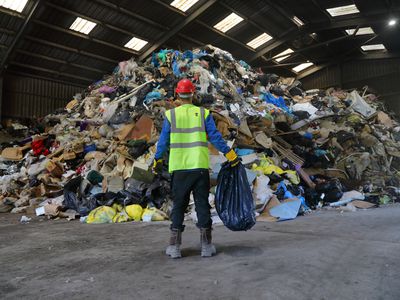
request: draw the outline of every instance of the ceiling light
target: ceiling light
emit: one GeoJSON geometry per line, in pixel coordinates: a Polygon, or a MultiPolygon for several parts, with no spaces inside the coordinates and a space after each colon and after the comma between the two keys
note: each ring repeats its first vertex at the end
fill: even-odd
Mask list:
{"type": "Polygon", "coordinates": [[[272,38],[271,36],[266,33],[263,33],[246,44],[250,47],[254,49],[258,48],[258,47],[267,42],[271,40],[272,38]]]}
{"type": "Polygon", "coordinates": [[[88,35],[93,29],[97,24],[88,20],[78,17],[77,17],[73,24],[70,27],[71,30],[77,31],[85,34],[88,35]]]}
{"type": "MultiPolygon", "coordinates": [[[[371,27],[362,27],[364,28],[359,28],[356,34],[357,35],[364,35],[373,34],[375,33],[371,27]]],[[[353,35],[356,30],[357,29],[347,29],[345,30],[348,35],[353,35]]]]}
{"type": "Polygon", "coordinates": [[[373,45],[367,45],[361,46],[361,49],[364,51],[371,51],[380,50],[384,50],[386,49],[384,45],[382,44],[375,44],[373,45]]]}
{"type": "Polygon", "coordinates": [[[28,1],[29,0],[0,0],[0,6],[21,13],[25,7],[28,1]]]}
{"type": "Polygon", "coordinates": [[[139,38],[133,37],[130,41],[125,44],[125,47],[128,48],[132,49],[136,51],[140,51],[148,42],[139,38]]]}
{"type": "Polygon", "coordinates": [[[393,19],[391,19],[388,23],[389,26],[395,26],[397,24],[397,20],[393,19]]]}
{"type": "Polygon", "coordinates": [[[326,9],[329,14],[333,17],[341,16],[346,15],[358,13],[360,12],[357,7],[356,5],[352,4],[353,5],[349,5],[337,7],[326,9]]]}
{"type": "Polygon", "coordinates": [[[185,12],[196,3],[200,0],[174,0],[170,5],[184,12],[185,12]]]}
{"type": "Polygon", "coordinates": [[[214,27],[215,28],[220,31],[224,33],[226,32],[238,24],[242,21],[243,21],[243,18],[234,13],[231,13],[231,14],[216,24],[214,27]]]}
{"type": "Polygon", "coordinates": [[[290,56],[290,54],[294,52],[292,49],[289,48],[284,51],[280,53],[275,56],[274,57],[277,62],[280,62],[284,60],[290,56]],[[284,55],[287,54],[286,56],[281,56],[284,55]]]}
{"type": "Polygon", "coordinates": [[[308,63],[303,63],[291,69],[294,71],[297,73],[298,73],[312,66],[313,65],[315,65],[311,62],[306,62],[308,63]]]}
{"type": "Polygon", "coordinates": [[[296,24],[296,25],[300,27],[304,25],[304,22],[296,16],[295,15],[292,19],[296,24]]]}

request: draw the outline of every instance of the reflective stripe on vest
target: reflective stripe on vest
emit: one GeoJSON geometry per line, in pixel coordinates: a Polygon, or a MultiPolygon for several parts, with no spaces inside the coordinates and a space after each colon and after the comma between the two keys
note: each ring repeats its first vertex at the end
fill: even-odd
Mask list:
{"type": "Polygon", "coordinates": [[[176,125],[176,114],[175,109],[170,110],[171,124],[171,133],[186,133],[201,132],[205,132],[205,111],[203,107],[200,108],[201,125],[200,127],[186,128],[177,128],[176,125]]]}
{"type": "Polygon", "coordinates": [[[172,148],[189,148],[201,146],[202,147],[208,147],[208,143],[206,142],[192,142],[188,143],[171,143],[170,146],[172,148]]]}
{"type": "Polygon", "coordinates": [[[166,112],[167,119],[170,121],[171,128],[170,139],[170,148],[169,171],[172,172],[176,170],[186,170],[204,168],[208,169],[209,165],[208,146],[205,124],[205,120],[209,114],[209,111],[199,107],[190,104],[186,104],[166,112]]]}

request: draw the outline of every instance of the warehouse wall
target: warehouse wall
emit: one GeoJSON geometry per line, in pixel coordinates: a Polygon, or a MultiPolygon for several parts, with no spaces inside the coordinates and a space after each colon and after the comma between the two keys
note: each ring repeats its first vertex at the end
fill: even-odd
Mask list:
{"type": "Polygon", "coordinates": [[[71,100],[73,95],[82,91],[82,87],[77,86],[66,83],[39,78],[27,77],[15,75],[8,75],[4,76],[1,114],[2,119],[11,118],[35,118],[44,116],[54,111],[55,109],[63,107],[71,100]]]}
{"type": "Polygon", "coordinates": [[[323,69],[306,77],[301,80],[305,89],[318,88],[325,88],[335,86],[341,87],[346,89],[357,88],[361,88],[367,85],[378,93],[385,102],[388,108],[400,115],[400,59],[381,59],[377,60],[356,60],[333,66],[323,69]]]}

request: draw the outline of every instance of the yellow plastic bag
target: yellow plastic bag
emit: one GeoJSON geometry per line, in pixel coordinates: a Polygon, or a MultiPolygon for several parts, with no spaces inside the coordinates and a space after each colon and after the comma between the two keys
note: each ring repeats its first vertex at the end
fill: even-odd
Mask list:
{"type": "Polygon", "coordinates": [[[161,221],[168,220],[168,216],[162,211],[154,207],[149,207],[145,208],[143,213],[142,216],[142,220],[145,222],[157,221],[161,221]]]}
{"type": "Polygon", "coordinates": [[[269,175],[273,173],[276,173],[280,175],[286,172],[279,167],[275,165],[274,165],[273,161],[265,156],[263,156],[261,160],[259,165],[255,164],[252,165],[252,170],[255,171],[259,171],[263,173],[265,175],[269,175]]]}
{"type": "Polygon", "coordinates": [[[104,206],[100,206],[90,212],[87,218],[86,223],[91,224],[95,224],[110,223],[113,221],[113,217],[116,215],[116,211],[112,207],[104,206]]]}
{"type": "Polygon", "coordinates": [[[114,216],[112,221],[115,223],[119,223],[126,222],[130,221],[131,219],[127,213],[128,212],[122,211],[120,212],[119,212],[114,216]]]}
{"type": "Polygon", "coordinates": [[[135,221],[137,221],[137,222],[141,220],[143,212],[143,208],[140,205],[136,204],[132,204],[134,205],[129,205],[125,207],[125,210],[128,216],[135,221]]]}
{"type": "Polygon", "coordinates": [[[259,165],[255,164],[252,165],[252,170],[258,172],[256,171],[260,172],[265,175],[271,175],[269,174],[275,173],[279,175],[281,175],[285,174],[291,183],[296,185],[300,184],[300,179],[296,171],[292,170],[284,170],[277,166],[273,164],[273,161],[269,158],[265,156],[263,156],[261,160],[259,165]]]}
{"type": "Polygon", "coordinates": [[[123,206],[120,204],[114,203],[112,206],[113,209],[118,213],[118,212],[122,212],[123,210],[123,206]]]}
{"type": "Polygon", "coordinates": [[[290,170],[286,170],[285,172],[286,176],[289,180],[291,183],[296,185],[300,184],[300,179],[296,171],[290,170]]]}

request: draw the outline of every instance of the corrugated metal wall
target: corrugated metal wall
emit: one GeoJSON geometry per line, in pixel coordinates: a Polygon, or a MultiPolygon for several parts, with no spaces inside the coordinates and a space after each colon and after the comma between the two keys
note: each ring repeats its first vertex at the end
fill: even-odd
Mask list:
{"type": "Polygon", "coordinates": [[[15,75],[6,75],[4,79],[3,89],[2,118],[35,118],[44,116],[52,112],[58,108],[64,107],[72,98],[74,94],[81,92],[83,88],[65,83],[37,78],[19,76],[15,75]]]}
{"type": "Polygon", "coordinates": [[[336,86],[340,85],[340,66],[332,66],[327,68],[326,68],[312,74],[302,79],[301,80],[301,81],[306,89],[321,88],[336,86]]]}
{"type": "Polygon", "coordinates": [[[387,106],[398,114],[400,114],[400,59],[381,59],[379,60],[357,60],[349,62],[323,69],[306,77],[301,80],[305,89],[320,88],[325,88],[334,86],[338,86],[346,89],[355,88],[361,88],[366,85],[377,92],[385,102],[387,106]]]}

